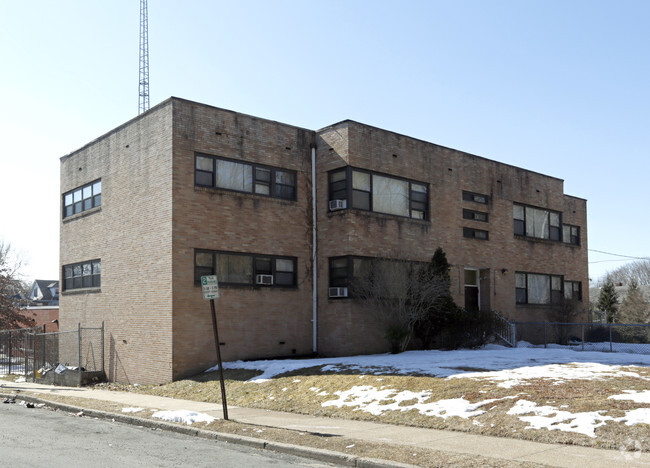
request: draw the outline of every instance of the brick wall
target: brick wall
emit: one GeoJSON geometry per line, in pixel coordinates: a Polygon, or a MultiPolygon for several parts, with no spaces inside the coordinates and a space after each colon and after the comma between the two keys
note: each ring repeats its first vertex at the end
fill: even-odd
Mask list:
{"type": "Polygon", "coordinates": [[[174,104],[174,122],[173,299],[173,322],[174,376],[178,377],[203,370],[215,363],[216,357],[209,302],[202,299],[201,288],[194,283],[194,249],[250,253],[297,257],[297,287],[287,289],[257,286],[245,287],[221,287],[221,297],[215,301],[224,361],[255,357],[295,356],[308,354],[312,352],[311,267],[311,184],[311,163],[310,146],[313,132],[283,124],[184,101],[178,99],[174,104]],[[297,172],[297,201],[285,200],[258,195],[206,188],[194,187],[195,152],[293,170],[297,172]]]}
{"type": "Polygon", "coordinates": [[[215,301],[224,360],[301,355],[312,353],[312,288],[311,143],[317,146],[318,318],[318,352],[324,355],[381,352],[388,350],[380,317],[362,310],[352,299],[328,299],[330,256],[356,255],[429,261],[437,247],[443,247],[452,266],[452,292],[457,303],[464,304],[464,269],[480,269],[482,305],[523,321],[546,318],[550,308],[515,305],[515,271],[563,275],[568,280],[583,281],[585,309],[588,305],[586,201],[563,194],[562,180],[346,120],[317,132],[175,98],[165,102],[61,160],[61,193],[102,178],[102,207],[61,221],[61,265],[101,258],[101,288],[60,293],[60,330],[73,329],[79,321],[84,326],[106,325],[106,367],[110,380],[145,383],[164,382],[201,371],[215,363],[216,357],[209,303],[194,280],[194,249],[297,257],[297,288],[221,287],[221,297],[215,301]],[[430,220],[419,220],[355,210],[328,212],[328,171],[349,165],[429,184],[430,220]],[[297,171],[297,197],[296,201],[194,186],[195,152],[297,171]],[[561,211],[565,223],[581,226],[581,245],[577,247],[555,242],[515,238],[513,227],[513,202],[561,211]],[[463,226],[489,230],[489,241],[463,238],[463,226]],[[489,213],[489,223],[462,219],[463,207],[489,213]],[[488,195],[487,206],[462,200],[462,190],[488,195]]]}
{"type": "Polygon", "coordinates": [[[60,330],[76,329],[78,323],[88,327],[98,327],[105,321],[105,366],[109,379],[124,382],[150,383],[170,380],[172,376],[172,349],[170,345],[172,333],[172,247],[171,238],[172,208],[172,101],[167,101],[149,112],[106,134],[83,148],[61,159],[61,193],[102,178],[102,207],[61,220],[61,265],[101,258],[101,289],[60,291],[60,330]]]}
{"type": "MultiPolygon", "coordinates": [[[[364,312],[350,299],[327,299],[328,257],[343,255],[397,257],[428,261],[438,246],[443,248],[451,265],[452,293],[457,304],[464,305],[464,268],[480,269],[482,308],[493,309],[519,320],[545,320],[551,307],[515,305],[515,271],[563,275],[568,280],[581,281],[584,291],[588,288],[586,222],[586,201],[564,195],[562,180],[346,120],[318,132],[319,275],[323,280],[319,285],[319,350],[326,354],[388,350],[382,329],[377,330],[378,316],[364,312]],[[430,192],[430,222],[354,210],[327,212],[328,171],[347,165],[428,183],[430,192]],[[563,222],[581,226],[581,245],[577,247],[557,242],[516,238],[514,234],[513,202],[536,206],[562,212],[563,222]],[[463,226],[489,231],[489,241],[463,238],[463,226]],[[462,219],[463,208],[489,213],[489,223],[462,219]],[[490,196],[488,205],[462,200],[463,190],[490,196]]],[[[583,294],[583,308],[588,310],[588,298],[583,294]]]]}

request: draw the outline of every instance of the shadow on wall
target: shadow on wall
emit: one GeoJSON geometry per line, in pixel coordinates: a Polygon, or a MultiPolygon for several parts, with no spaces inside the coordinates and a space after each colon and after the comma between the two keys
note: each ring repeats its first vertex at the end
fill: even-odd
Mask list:
{"type": "Polygon", "coordinates": [[[116,349],[114,336],[111,333],[109,340],[109,350],[108,373],[107,377],[110,382],[117,382],[129,384],[131,383],[125,370],[122,364],[118,353],[116,349]]]}

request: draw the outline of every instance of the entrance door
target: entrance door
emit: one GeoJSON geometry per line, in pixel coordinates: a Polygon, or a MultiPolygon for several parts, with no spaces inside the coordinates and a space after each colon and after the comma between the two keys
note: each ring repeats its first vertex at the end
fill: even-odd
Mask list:
{"type": "Polygon", "coordinates": [[[474,311],[479,310],[480,306],[479,295],[479,270],[477,269],[466,268],[464,271],[465,285],[465,309],[469,311],[474,311]]]}

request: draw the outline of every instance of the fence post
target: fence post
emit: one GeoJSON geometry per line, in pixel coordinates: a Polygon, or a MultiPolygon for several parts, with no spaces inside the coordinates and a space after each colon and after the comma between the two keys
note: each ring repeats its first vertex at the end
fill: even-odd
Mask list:
{"type": "Polygon", "coordinates": [[[512,339],[513,347],[516,348],[517,346],[516,324],[516,322],[513,322],[511,323],[512,339]]]}
{"type": "Polygon", "coordinates": [[[612,325],[610,322],[609,326],[610,350],[610,352],[613,352],[612,334],[612,325]]]}
{"type": "Polygon", "coordinates": [[[35,358],[36,346],[36,333],[34,332],[32,336],[32,361],[33,365],[32,382],[35,382],[36,374],[36,362],[35,358]]]}
{"type": "Polygon", "coordinates": [[[28,345],[28,332],[24,332],[24,374],[25,378],[27,378],[28,372],[28,351],[27,353],[28,345]]]}
{"type": "Polygon", "coordinates": [[[548,322],[544,321],[544,347],[547,348],[547,327],[546,325],[547,323],[548,322]]]}
{"type": "Polygon", "coordinates": [[[582,324],[581,325],[581,331],[582,347],[582,351],[584,351],[585,337],[584,329],[585,325],[584,323],[582,324]]]}
{"type": "Polygon", "coordinates": [[[7,334],[9,338],[8,343],[8,354],[9,360],[8,371],[8,375],[11,375],[12,367],[12,354],[13,334],[14,333],[10,332],[7,334]]]}

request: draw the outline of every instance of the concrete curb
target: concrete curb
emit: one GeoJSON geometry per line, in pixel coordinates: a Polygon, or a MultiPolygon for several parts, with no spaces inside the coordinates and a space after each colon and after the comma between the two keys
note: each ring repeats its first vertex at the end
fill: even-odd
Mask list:
{"type": "Polygon", "coordinates": [[[121,423],[153,429],[163,430],[176,433],[224,442],[301,457],[338,465],[362,468],[417,468],[416,465],[407,464],[378,459],[359,457],[328,450],[270,441],[244,436],[201,429],[163,421],[155,421],[148,419],[140,418],[127,414],[113,413],[60,403],[28,395],[0,393],[0,398],[13,398],[36,404],[43,404],[51,408],[70,413],[76,413],[83,412],[84,416],[110,420],[121,423]]]}

